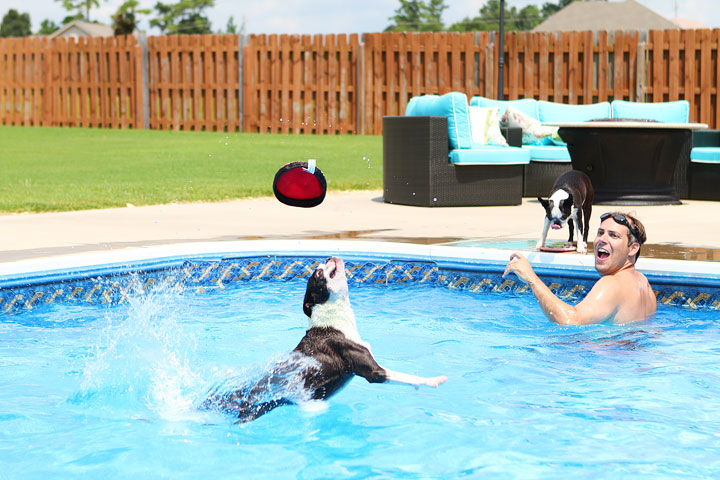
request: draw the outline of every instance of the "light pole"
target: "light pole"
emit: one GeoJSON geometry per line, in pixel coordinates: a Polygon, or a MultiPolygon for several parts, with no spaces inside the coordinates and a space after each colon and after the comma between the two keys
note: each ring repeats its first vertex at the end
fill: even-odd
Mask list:
{"type": "Polygon", "coordinates": [[[498,65],[498,87],[497,98],[500,100],[504,100],[504,4],[504,0],[500,0],[499,34],[499,42],[498,65]]]}

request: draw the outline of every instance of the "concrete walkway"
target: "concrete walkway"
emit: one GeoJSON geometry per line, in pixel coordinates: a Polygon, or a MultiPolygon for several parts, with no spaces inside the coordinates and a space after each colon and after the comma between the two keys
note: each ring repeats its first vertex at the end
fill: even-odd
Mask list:
{"type": "MultiPolygon", "coordinates": [[[[180,204],[41,214],[0,215],[0,262],[92,251],[138,248],[155,245],[203,241],[224,241],[248,239],[355,238],[366,240],[386,240],[432,244],[461,239],[537,239],[541,233],[544,211],[536,200],[524,199],[521,206],[424,208],[382,203],[381,191],[330,193],[320,206],[309,209],[289,207],[280,203],[273,197],[218,203],[180,204]]],[[[682,205],[622,207],[596,206],[593,212],[589,241],[593,238],[601,214],[606,211],[619,210],[636,214],[645,225],[648,233],[648,244],[662,245],[677,244],[692,247],[720,248],[720,202],[684,201],[682,205]]],[[[566,240],[567,229],[552,233],[552,240],[566,240]]]]}

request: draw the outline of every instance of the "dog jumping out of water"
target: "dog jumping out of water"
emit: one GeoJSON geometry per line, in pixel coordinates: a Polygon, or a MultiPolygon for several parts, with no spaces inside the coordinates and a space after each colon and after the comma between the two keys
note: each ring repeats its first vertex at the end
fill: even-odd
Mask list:
{"type": "Polygon", "coordinates": [[[571,170],[559,176],[554,183],[549,198],[546,200],[538,196],[538,199],[546,211],[542,235],[540,240],[537,244],[538,249],[544,248],[549,228],[559,229],[567,224],[569,228],[569,244],[573,242],[574,230],[577,234],[577,252],[583,254],[587,252],[587,241],[590,219],[594,197],[594,190],[590,179],[585,173],[575,170],[571,170]]]}
{"type": "Polygon", "coordinates": [[[238,423],[251,421],[279,406],[297,403],[298,399],[305,400],[325,400],[340,390],[357,374],[371,383],[397,382],[416,386],[424,385],[435,387],[447,381],[445,376],[426,378],[393,371],[380,366],[372,355],[369,344],[362,340],[357,329],[354,315],[349,301],[347,280],[343,260],[333,257],[317,267],[308,281],[302,309],[309,318],[309,326],[304,337],[288,357],[280,361],[257,381],[228,393],[211,392],[210,397],[202,404],[204,408],[223,411],[238,416],[238,423]]]}

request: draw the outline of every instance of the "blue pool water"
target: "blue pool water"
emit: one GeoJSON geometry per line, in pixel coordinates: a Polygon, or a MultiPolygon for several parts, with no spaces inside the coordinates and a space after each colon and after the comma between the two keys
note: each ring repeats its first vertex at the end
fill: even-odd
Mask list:
{"type": "Polygon", "coordinates": [[[301,305],[305,281],[243,283],[201,295],[160,290],[116,306],[60,304],[0,317],[0,478],[459,478],[712,478],[720,475],[720,333],[717,310],[696,311],[660,305],[656,320],[642,325],[559,327],[547,322],[529,295],[479,294],[425,285],[350,286],[360,334],[370,343],[380,364],[397,371],[429,376],[448,375],[448,382],[437,389],[370,384],[356,377],[347,388],[323,404],[280,407],[250,424],[234,425],[232,417],[195,408],[214,385],[250,378],[295,346],[307,328],[301,305]]]}

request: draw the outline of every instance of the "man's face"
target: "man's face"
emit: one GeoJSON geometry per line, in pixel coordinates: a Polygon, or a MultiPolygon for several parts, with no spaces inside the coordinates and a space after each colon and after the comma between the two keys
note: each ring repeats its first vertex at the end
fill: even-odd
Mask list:
{"type": "Polygon", "coordinates": [[[617,223],[610,217],[601,223],[594,241],[595,267],[598,272],[602,276],[616,273],[624,266],[631,256],[635,255],[639,246],[635,241],[632,245],[628,245],[629,236],[628,227],[617,223]]]}

